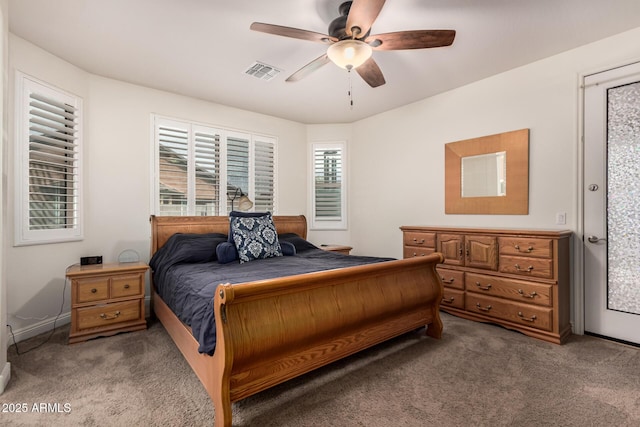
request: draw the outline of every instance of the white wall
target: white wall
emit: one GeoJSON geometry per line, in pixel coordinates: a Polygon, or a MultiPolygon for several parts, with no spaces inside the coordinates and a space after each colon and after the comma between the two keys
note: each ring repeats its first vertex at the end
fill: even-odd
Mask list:
{"type": "MultiPolygon", "coordinates": [[[[50,328],[55,317],[60,310],[65,279],[65,269],[87,255],[103,255],[105,262],[114,262],[121,251],[128,248],[136,250],[144,261],[149,260],[150,237],[152,146],[150,121],[152,113],[198,121],[224,127],[278,136],[278,214],[306,213],[306,186],[299,176],[306,176],[306,129],[302,124],[167,93],[90,74],[59,59],[18,37],[10,35],[10,52],[11,84],[13,84],[13,70],[17,69],[84,98],[84,203],[85,239],[79,242],[19,247],[13,247],[13,169],[9,169],[9,181],[7,222],[9,226],[5,241],[6,276],[8,305],[8,321],[20,340],[50,328]]],[[[58,325],[69,321],[70,295],[67,286],[62,318],[58,325]]],[[[13,158],[13,150],[10,145],[8,155],[13,158]]]]}

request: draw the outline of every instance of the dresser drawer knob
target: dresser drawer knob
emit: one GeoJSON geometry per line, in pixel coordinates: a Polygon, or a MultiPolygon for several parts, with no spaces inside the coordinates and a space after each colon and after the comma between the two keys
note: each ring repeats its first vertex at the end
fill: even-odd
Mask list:
{"type": "Polygon", "coordinates": [[[533,322],[537,319],[536,315],[532,315],[532,316],[528,318],[524,316],[522,312],[518,312],[518,316],[521,320],[529,322],[533,322]]]}
{"type": "Polygon", "coordinates": [[[447,298],[442,298],[442,302],[445,303],[449,304],[453,303],[455,298],[454,297],[451,297],[447,298]]]}
{"type": "Polygon", "coordinates": [[[480,303],[476,303],[476,306],[479,310],[487,312],[491,310],[490,309],[493,307],[491,305],[487,305],[486,307],[481,306],[480,303]]]}
{"type": "Polygon", "coordinates": [[[100,314],[100,318],[104,319],[105,320],[111,320],[115,319],[121,314],[120,311],[116,311],[113,316],[108,316],[107,314],[103,313],[100,314]]]}
{"type": "Polygon", "coordinates": [[[481,290],[485,290],[486,291],[490,290],[492,286],[491,284],[487,284],[486,286],[481,286],[483,285],[479,282],[475,282],[476,286],[481,290]]]}
{"type": "Polygon", "coordinates": [[[445,279],[444,277],[441,277],[442,282],[448,284],[452,284],[456,281],[455,280],[453,277],[449,279],[445,279]]]}
{"type": "Polygon", "coordinates": [[[95,293],[93,294],[97,293],[97,289],[96,288],[92,288],[91,291],[91,293],[95,293]]]}
{"type": "Polygon", "coordinates": [[[420,239],[419,242],[417,238],[414,238],[413,241],[414,242],[418,244],[424,244],[425,242],[425,240],[424,239],[420,239]]]}
{"type": "Polygon", "coordinates": [[[524,294],[526,293],[521,289],[518,289],[518,292],[522,297],[527,298],[533,298],[538,294],[534,291],[528,294],[524,294]]]}
{"type": "Polygon", "coordinates": [[[130,285],[129,284],[125,284],[124,287],[124,289],[129,289],[130,287],[130,285]]]}
{"type": "Polygon", "coordinates": [[[525,250],[521,250],[520,246],[519,245],[515,245],[515,249],[519,252],[528,253],[532,252],[533,248],[534,247],[530,246],[525,250]]]}
{"type": "Polygon", "coordinates": [[[522,268],[518,265],[520,264],[515,264],[515,269],[518,271],[523,271],[530,272],[532,271],[534,267],[533,266],[529,266],[525,269],[522,268]]]}

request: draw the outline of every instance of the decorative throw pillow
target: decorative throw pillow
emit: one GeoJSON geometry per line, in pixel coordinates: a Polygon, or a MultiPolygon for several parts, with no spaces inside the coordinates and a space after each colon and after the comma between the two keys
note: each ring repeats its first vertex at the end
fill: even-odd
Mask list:
{"type": "Polygon", "coordinates": [[[234,243],[230,242],[222,242],[216,247],[216,251],[217,259],[220,264],[224,264],[229,263],[235,261],[239,259],[237,250],[234,243]]]}
{"type": "Polygon", "coordinates": [[[238,217],[233,211],[230,215],[230,233],[238,253],[240,263],[248,262],[253,260],[274,257],[283,256],[282,249],[279,243],[277,234],[271,213],[267,212],[259,216],[254,213],[250,216],[243,215],[238,217]]]}

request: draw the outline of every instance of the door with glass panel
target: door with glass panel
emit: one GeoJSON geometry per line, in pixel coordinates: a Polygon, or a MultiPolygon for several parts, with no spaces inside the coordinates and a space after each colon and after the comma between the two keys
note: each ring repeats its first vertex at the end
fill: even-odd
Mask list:
{"type": "Polygon", "coordinates": [[[640,62],[585,77],[584,82],[584,254],[585,303],[585,332],[630,342],[640,344],[640,62]]]}

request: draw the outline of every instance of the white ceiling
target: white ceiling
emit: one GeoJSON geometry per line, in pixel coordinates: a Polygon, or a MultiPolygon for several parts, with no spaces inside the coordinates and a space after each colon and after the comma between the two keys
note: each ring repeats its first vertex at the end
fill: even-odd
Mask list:
{"type": "Polygon", "coordinates": [[[373,26],[371,34],[420,29],[455,29],[457,33],[453,46],[434,49],[374,52],[374,56],[388,83],[378,88],[370,88],[355,72],[351,74],[354,105],[350,108],[348,94],[349,74],[331,63],[298,82],[286,83],[285,78],[326,51],[326,45],[251,31],[249,25],[256,21],[327,33],[328,24],[338,15],[338,7],[342,0],[288,0],[266,1],[243,0],[9,0],[9,27],[11,32],[91,73],[132,83],[304,123],[337,123],[350,122],[437,94],[575,47],[640,26],[640,0],[388,0],[373,26]],[[283,70],[276,78],[266,81],[245,75],[244,70],[256,60],[283,70]]]}

